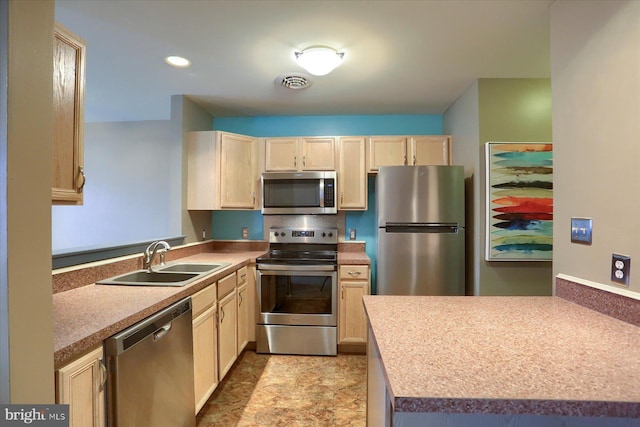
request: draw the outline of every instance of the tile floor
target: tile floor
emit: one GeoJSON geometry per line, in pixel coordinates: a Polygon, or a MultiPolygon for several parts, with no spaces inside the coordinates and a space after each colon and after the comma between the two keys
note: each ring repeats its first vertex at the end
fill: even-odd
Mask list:
{"type": "Polygon", "coordinates": [[[339,355],[335,357],[268,355],[245,351],[202,409],[197,418],[197,427],[284,426],[324,427],[337,426],[366,426],[366,355],[339,355]]]}

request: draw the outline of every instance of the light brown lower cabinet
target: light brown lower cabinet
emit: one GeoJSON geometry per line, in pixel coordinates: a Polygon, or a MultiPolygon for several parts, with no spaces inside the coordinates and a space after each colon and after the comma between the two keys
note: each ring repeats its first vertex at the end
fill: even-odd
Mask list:
{"type": "Polygon", "coordinates": [[[69,427],[102,427],[106,426],[105,407],[105,393],[106,371],[103,359],[103,348],[100,346],[58,369],[56,373],[56,404],[69,404],[69,427]]]}
{"type": "Polygon", "coordinates": [[[248,343],[249,339],[249,332],[248,328],[249,320],[249,309],[248,286],[245,282],[245,284],[237,288],[237,300],[238,306],[237,317],[238,315],[237,324],[237,355],[240,355],[248,343]]]}
{"type": "Polygon", "coordinates": [[[199,412],[218,385],[217,346],[217,323],[216,319],[217,305],[213,304],[206,310],[197,317],[193,319],[193,346],[194,368],[194,386],[195,394],[196,414],[199,412]]]}
{"type": "Polygon", "coordinates": [[[219,380],[221,381],[230,369],[237,358],[237,313],[236,272],[218,281],[218,290],[219,294],[218,305],[218,346],[219,380]],[[229,289],[228,294],[223,290],[229,289]]]}
{"type": "Polygon", "coordinates": [[[367,342],[367,322],[362,300],[362,296],[370,294],[369,265],[341,265],[339,269],[339,292],[340,290],[339,308],[338,344],[363,344],[367,342]]]}

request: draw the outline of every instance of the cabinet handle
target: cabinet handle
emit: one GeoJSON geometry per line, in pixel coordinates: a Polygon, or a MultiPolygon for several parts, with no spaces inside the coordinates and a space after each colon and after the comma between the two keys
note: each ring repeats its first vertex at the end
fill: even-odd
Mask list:
{"type": "Polygon", "coordinates": [[[253,200],[253,204],[255,207],[256,199],[256,195],[255,191],[253,192],[252,193],[253,200]]]}
{"type": "Polygon", "coordinates": [[[243,301],[242,294],[238,293],[240,294],[238,294],[239,300],[238,306],[241,306],[243,301]]]}
{"type": "Polygon", "coordinates": [[[240,276],[242,280],[245,280],[246,276],[246,274],[243,274],[240,276]]]}
{"type": "Polygon", "coordinates": [[[101,371],[102,378],[100,382],[99,390],[100,392],[104,390],[107,380],[107,369],[103,359],[99,359],[99,363],[101,371]]]}
{"type": "Polygon", "coordinates": [[[306,167],[306,156],[303,156],[303,167],[306,167]]]}
{"type": "Polygon", "coordinates": [[[340,202],[342,205],[344,197],[343,192],[342,191],[340,194],[340,202]]]}
{"type": "Polygon", "coordinates": [[[341,286],[341,299],[344,300],[344,286],[345,285],[341,286]]]}
{"type": "Polygon", "coordinates": [[[413,155],[413,165],[416,165],[416,157],[417,156],[413,155]]]}
{"type": "Polygon", "coordinates": [[[403,158],[403,161],[404,165],[407,165],[407,158],[406,153],[403,158]]]}
{"type": "Polygon", "coordinates": [[[358,271],[349,271],[348,274],[353,277],[356,277],[360,275],[362,273],[358,271]]]}
{"type": "Polygon", "coordinates": [[[82,182],[78,189],[78,192],[81,193],[83,192],[83,189],[86,183],[86,176],[84,172],[84,168],[81,166],[79,166],[79,173],[82,178],[82,182]]]}
{"type": "Polygon", "coordinates": [[[294,160],[293,165],[295,167],[297,167],[297,156],[294,156],[294,160]]]}
{"type": "Polygon", "coordinates": [[[220,323],[223,323],[225,316],[224,310],[221,306],[220,312],[221,310],[222,315],[220,319],[220,323]]]}

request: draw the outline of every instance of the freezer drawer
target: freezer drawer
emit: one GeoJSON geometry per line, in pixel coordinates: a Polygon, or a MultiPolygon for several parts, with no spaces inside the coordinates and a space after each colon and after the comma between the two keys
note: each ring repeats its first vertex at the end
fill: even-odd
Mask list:
{"type": "Polygon", "coordinates": [[[383,295],[465,295],[465,234],[463,228],[458,228],[456,232],[449,233],[437,232],[387,232],[383,227],[378,233],[377,293],[383,295]]]}

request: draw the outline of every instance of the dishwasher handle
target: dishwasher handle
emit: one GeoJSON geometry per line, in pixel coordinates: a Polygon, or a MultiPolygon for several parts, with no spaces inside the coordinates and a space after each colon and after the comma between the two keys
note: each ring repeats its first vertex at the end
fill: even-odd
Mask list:
{"type": "Polygon", "coordinates": [[[168,334],[171,329],[172,325],[172,323],[167,323],[167,324],[160,328],[156,331],[153,334],[153,340],[156,341],[168,334]]]}

